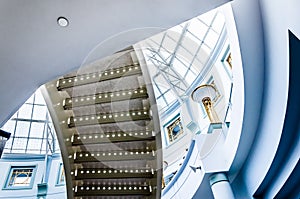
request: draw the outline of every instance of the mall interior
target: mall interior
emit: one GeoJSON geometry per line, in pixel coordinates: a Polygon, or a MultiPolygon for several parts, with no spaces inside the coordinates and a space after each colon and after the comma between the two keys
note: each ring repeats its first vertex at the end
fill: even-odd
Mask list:
{"type": "Polygon", "coordinates": [[[29,1],[1,0],[0,5],[0,93],[0,199],[64,199],[190,199],[246,199],[253,198],[300,199],[300,191],[300,93],[298,87],[300,83],[300,12],[300,2],[296,0],[199,0],[132,1],[128,0],[105,1],[93,0],[60,1],[29,1]]]}

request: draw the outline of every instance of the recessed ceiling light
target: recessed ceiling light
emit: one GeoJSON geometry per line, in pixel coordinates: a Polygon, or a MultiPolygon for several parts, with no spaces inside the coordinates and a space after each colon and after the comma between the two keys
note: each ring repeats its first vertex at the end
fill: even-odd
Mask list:
{"type": "Polygon", "coordinates": [[[65,17],[59,17],[57,20],[58,25],[62,27],[64,27],[68,26],[69,22],[65,17]]]}

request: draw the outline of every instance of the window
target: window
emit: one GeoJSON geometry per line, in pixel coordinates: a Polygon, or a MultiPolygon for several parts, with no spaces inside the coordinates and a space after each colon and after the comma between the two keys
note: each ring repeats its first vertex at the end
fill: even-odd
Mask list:
{"type": "Polygon", "coordinates": [[[233,68],[232,61],[232,52],[231,54],[229,43],[226,49],[225,47],[225,51],[221,59],[221,62],[229,78],[232,79],[232,66],[233,68]]]}
{"type": "Polygon", "coordinates": [[[64,170],[63,163],[60,163],[59,168],[59,170],[57,180],[56,185],[64,185],[65,183],[65,174],[64,170]]]}
{"type": "Polygon", "coordinates": [[[179,116],[177,119],[173,121],[170,125],[167,126],[168,136],[170,142],[172,142],[178,138],[182,133],[183,135],[183,130],[182,126],[181,119],[179,116]]]}
{"type": "Polygon", "coordinates": [[[227,56],[226,61],[229,65],[232,70],[232,60],[231,53],[229,53],[228,58],[227,56]]]}
{"type": "Polygon", "coordinates": [[[17,167],[13,166],[10,169],[9,175],[8,175],[4,189],[17,189],[32,188],[36,166],[17,167]]]}

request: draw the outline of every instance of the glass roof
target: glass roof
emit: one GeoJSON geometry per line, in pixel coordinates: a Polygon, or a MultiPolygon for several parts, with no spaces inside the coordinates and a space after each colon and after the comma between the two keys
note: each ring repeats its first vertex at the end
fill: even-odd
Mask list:
{"type": "Polygon", "coordinates": [[[60,153],[59,145],[57,141],[56,135],[46,104],[42,95],[39,88],[21,107],[3,127],[2,129],[6,131],[11,133],[10,139],[6,143],[4,153],[17,153],[40,154],[45,154],[48,150],[48,153],[60,153]]]}
{"type": "Polygon", "coordinates": [[[176,26],[164,32],[149,38],[141,42],[141,46],[143,46],[143,50],[150,73],[154,85],[154,89],[158,105],[161,113],[165,111],[177,101],[181,102],[185,100],[187,96],[187,91],[195,80],[205,73],[205,70],[211,56],[215,48],[219,38],[224,29],[225,21],[224,16],[216,10],[213,10],[176,26]]]}

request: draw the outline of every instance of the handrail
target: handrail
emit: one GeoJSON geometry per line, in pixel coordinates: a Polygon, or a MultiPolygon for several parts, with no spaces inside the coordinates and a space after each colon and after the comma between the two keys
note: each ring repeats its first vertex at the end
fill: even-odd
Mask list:
{"type": "Polygon", "coordinates": [[[172,179],[163,190],[162,192],[162,196],[164,195],[170,190],[181,175],[186,167],[192,154],[194,146],[195,146],[195,140],[192,140],[192,141],[189,148],[188,152],[184,161],[182,164],[182,165],[176,173],[172,179]]]}

